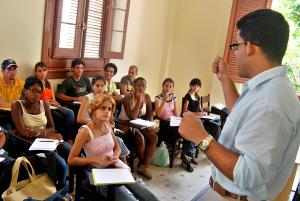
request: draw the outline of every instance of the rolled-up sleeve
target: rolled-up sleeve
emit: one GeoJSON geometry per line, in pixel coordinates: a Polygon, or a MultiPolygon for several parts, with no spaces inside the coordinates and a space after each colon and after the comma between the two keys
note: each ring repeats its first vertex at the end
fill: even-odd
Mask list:
{"type": "Polygon", "coordinates": [[[260,198],[260,196],[264,197],[267,193],[267,187],[276,179],[276,174],[280,174],[279,169],[283,165],[282,162],[285,151],[291,139],[291,132],[289,132],[291,126],[288,119],[280,108],[269,105],[261,105],[249,111],[246,115],[246,120],[240,128],[236,136],[234,147],[240,154],[240,155],[233,171],[234,182],[239,188],[253,193],[260,198]]]}

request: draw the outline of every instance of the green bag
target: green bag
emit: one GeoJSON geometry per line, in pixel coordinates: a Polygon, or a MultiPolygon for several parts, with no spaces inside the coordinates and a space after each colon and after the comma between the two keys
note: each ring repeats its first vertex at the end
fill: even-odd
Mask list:
{"type": "Polygon", "coordinates": [[[157,148],[156,149],[151,160],[151,163],[154,165],[161,167],[165,167],[169,165],[170,164],[169,153],[165,143],[163,142],[161,142],[160,146],[157,148]]]}

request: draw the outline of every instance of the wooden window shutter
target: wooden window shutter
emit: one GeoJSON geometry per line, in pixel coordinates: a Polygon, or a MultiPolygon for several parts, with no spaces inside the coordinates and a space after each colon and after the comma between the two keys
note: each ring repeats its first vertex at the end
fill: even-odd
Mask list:
{"type": "Polygon", "coordinates": [[[103,19],[104,17],[104,0],[89,0],[88,3],[86,13],[86,28],[84,36],[84,41],[83,58],[95,58],[97,59],[101,57],[102,53],[101,45],[103,40],[103,29],[102,29],[104,21],[103,19]]]}
{"type": "Polygon", "coordinates": [[[55,18],[55,27],[56,31],[54,36],[52,58],[76,58],[80,56],[82,35],[82,31],[84,30],[83,17],[84,11],[83,9],[84,5],[84,1],[76,0],[59,0],[56,5],[57,6],[55,18]]]}
{"type": "Polygon", "coordinates": [[[248,80],[240,77],[239,78],[237,66],[236,59],[234,52],[230,50],[229,46],[232,42],[236,41],[236,37],[237,31],[236,24],[239,19],[250,12],[257,10],[257,9],[270,8],[272,3],[272,0],[233,0],[231,13],[228,31],[227,33],[226,44],[223,57],[228,64],[228,71],[230,76],[235,83],[243,83],[248,80]]]}
{"type": "Polygon", "coordinates": [[[108,4],[106,9],[107,15],[107,22],[106,27],[105,40],[103,56],[105,58],[109,58],[122,59],[124,55],[125,43],[126,34],[128,17],[129,10],[130,0],[111,0],[108,4]]]}

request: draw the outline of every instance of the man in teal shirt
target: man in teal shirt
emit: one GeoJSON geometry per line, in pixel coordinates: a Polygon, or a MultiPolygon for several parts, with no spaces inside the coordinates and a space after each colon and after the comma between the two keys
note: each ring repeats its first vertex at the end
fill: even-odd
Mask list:
{"type": "Polygon", "coordinates": [[[211,189],[221,195],[242,200],[272,200],[280,193],[288,178],[295,161],[300,141],[300,103],[287,76],[287,67],[281,65],[287,46],[289,34],[289,26],[283,16],[278,12],[268,9],[263,9],[252,12],[241,18],[237,24],[238,29],[236,42],[230,46],[236,56],[239,76],[250,80],[243,85],[242,95],[239,95],[227,71],[227,64],[218,56],[213,63],[213,71],[222,84],[227,107],[230,112],[218,142],[211,137],[203,128],[202,124],[191,114],[185,115],[180,126],[179,131],[183,137],[197,144],[212,163],[212,177],[210,181],[211,189]]]}

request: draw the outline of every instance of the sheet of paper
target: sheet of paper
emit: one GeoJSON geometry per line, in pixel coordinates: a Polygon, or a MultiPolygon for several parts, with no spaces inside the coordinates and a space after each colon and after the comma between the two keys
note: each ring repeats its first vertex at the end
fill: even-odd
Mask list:
{"type": "Polygon", "coordinates": [[[218,104],[213,105],[220,110],[221,110],[225,108],[225,105],[221,103],[216,103],[218,104]]]}
{"type": "Polygon", "coordinates": [[[181,122],[182,118],[183,117],[171,116],[170,119],[170,126],[174,127],[175,126],[179,126],[181,122]]]}
{"type": "Polygon", "coordinates": [[[131,120],[130,123],[138,125],[145,127],[148,127],[146,128],[154,126],[157,124],[154,122],[150,122],[152,121],[145,120],[138,118],[139,119],[131,120]]]}
{"type": "Polygon", "coordinates": [[[56,107],[51,105],[50,108],[50,109],[54,110],[59,108],[56,107]]]}
{"type": "Polygon", "coordinates": [[[96,185],[100,185],[119,184],[126,184],[135,183],[135,181],[129,169],[125,168],[104,168],[102,169],[92,169],[93,184],[96,185]]]}
{"type": "Polygon", "coordinates": [[[3,149],[0,150],[0,155],[3,155],[5,152],[5,150],[3,149]]]}
{"type": "Polygon", "coordinates": [[[78,101],[73,101],[73,105],[74,104],[80,105],[82,103],[78,101]]]}
{"type": "Polygon", "coordinates": [[[0,157],[0,162],[4,161],[5,159],[6,158],[0,157]]]}
{"type": "Polygon", "coordinates": [[[45,138],[36,138],[32,145],[31,145],[29,149],[30,151],[37,150],[41,150],[52,151],[56,150],[57,147],[59,142],[58,140],[49,139],[45,138]]]}
{"type": "Polygon", "coordinates": [[[215,120],[220,119],[219,115],[215,115],[211,114],[209,115],[199,116],[199,118],[204,119],[215,120]]]}

